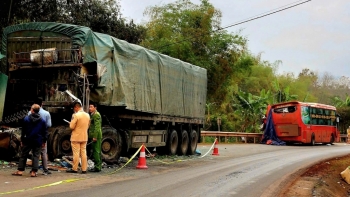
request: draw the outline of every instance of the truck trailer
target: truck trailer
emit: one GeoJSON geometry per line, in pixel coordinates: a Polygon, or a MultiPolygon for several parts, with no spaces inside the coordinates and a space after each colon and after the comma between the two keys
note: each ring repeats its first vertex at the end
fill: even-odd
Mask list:
{"type": "Polygon", "coordinates": [[[20,128],[22,119],[28,112],[37,97],[43,98],[43,108],[51,113],[52,125],[49,129],[48,148],[48,154],[50,159],[72,154],[70,143],[70,137],[71,131],[64,119],[70,120],[73,112],[72,103],[78,100],[82,103],[84,110],[88,112],[89,102],[97,103],[98,109],[102,116],[103,123],[102,155],[104,159],[115,160],[122,156],[128,156],[143,144],[149,148],[157,147],[157,154],[170,154],[189,155],[194,154],[201,135],[204,122],[207,87],[207,73],[205,69],[180,60],[113,37],[109,35],[95,32],[87,27],[75,25],[50,22],[32,22],[6,27],[3,32],[1,53],[2,61],[0,72],[0,117],[2,128],[20,128]]]}

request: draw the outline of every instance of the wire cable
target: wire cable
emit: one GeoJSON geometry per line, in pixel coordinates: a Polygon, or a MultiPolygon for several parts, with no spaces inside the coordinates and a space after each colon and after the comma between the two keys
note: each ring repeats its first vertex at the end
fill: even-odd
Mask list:
{"type": "MultiPolygon", "coordinates": [[[[208,33],[201,34],[198,36],[201,36],[209,34],[222,30],[235,26],[245,23],[262,18],[279,12],[284,11],[291,8],[298,6],[311,1],[312,0],[305,0],[301,2],[299,1],[297,1],[293,3],[285,5],[280,7],[261,14],[256,15],[247,19],[234,23],[234,24],[223,27],[216,30],[211,31],[208,33]],[[298,3],[299,2],[301,3],[298,3]]],[[[198,37],[197,35],[196,37],[192,37],[179,41],[161,46],[154,49],[152,50],[155,50],[163,48],[169,46],[186,41],[198,37]]]]}
{"type": "Polygon", "coordinates": [[[271,10],[269,13],[256,16],[257,17],[253,17],[249,19],[245,20],[244,21],[235,23],[236,24],[229,25],[223,28],[221,28],[217,30],[213,31],[213,32],[228,28],[234,26],[245,23],[261,18],[277,13],[283,11],[297,6],[308,2],[312,0],[308,0],[301,2],[287,7],[283,6],[281,6],[286,8],[277,9],[279,10],[273,9],[276,10],[276,11],[271,10]]]}

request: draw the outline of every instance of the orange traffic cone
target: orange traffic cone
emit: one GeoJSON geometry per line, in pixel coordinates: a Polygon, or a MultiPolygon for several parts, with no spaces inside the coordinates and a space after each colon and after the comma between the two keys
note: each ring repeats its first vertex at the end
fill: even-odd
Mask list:
{"type": "Polygon", "coordinates": [[[141,148],[140,155],[138,162],[138,165],[135,167],[138,169],[147,169],[148,167],[146,165],[145,150],[144,144],[143,143],[141,148]]]}
{"type": "Polygon", "coordinates": [[[213,152],[212,155],[219,155],[218,148],[217,146],[218,142],[216,138],[215,141],[213,152]]]}

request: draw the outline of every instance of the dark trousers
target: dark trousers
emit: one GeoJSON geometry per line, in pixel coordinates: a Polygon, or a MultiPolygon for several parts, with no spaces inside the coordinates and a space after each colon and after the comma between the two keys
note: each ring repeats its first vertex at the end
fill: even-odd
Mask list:
{"type": "Polygon", "coordinates": [[[47,156],[48,158],[47,153],[47,142],[44,147],[41,147],[41,154],[42,162],[43,170],[44,172],[48,171],[48,169],[47,162],[48,164],[47,160],[48,160],[47,156]]]}
{"type": "Polygon", "coordinates": [[[38,171],[39,163],[39,156],[41,152],[41,146],[30,144],[23,144],[23,146],[21,148],[21,152],[18,166],[18,170],[20,171],[24,171],[26,166],[27,159],[29,155],[29,153],[31,150],[33,155],[32,160],[32,171],[36,172],[38,171]]]}

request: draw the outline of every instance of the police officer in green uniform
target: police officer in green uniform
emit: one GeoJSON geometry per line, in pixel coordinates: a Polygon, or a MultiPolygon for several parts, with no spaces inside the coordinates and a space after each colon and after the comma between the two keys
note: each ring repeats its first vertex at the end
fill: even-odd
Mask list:
{"type": "Polygon", "coordinates": [[[102,121],[100,113],[97,111],[97,107],[96,104],[92,103],[89,106],[90,117],[89,136],[89,141],[92,141],[91,146],[92,152],[92,156],[94,160],[94,169],[90,169],[89,172],[100,172],[102,167],[101,151],[102,133],[102,121]]]}

